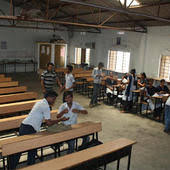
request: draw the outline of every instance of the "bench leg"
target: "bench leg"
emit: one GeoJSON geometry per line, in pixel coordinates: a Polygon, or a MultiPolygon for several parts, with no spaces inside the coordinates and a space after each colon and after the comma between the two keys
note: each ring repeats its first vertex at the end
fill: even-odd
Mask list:
{"type": "Polygon", "coordinates": [[[119,158],[117,161],[117,170],[119,170],[120,160],[119,158]]]}
{"type": "Polygon", "coordinates": [[[5,170],[6,169],[5,164],[5,157],[3,157],[3,169],[5,170]]]}
{"type": "Polygon", "coordinates": [[[130,166],[131,156],[131,149],[130,152],[128,156],[128,165],[127,170],[130,170],[130,166]]]}
{"type": "Polygon", "coordinates": [[[96,132],[96,139],[98,142],[98,132],[96,132]]]}
{"type": "Polygon", "coordinates": [[[42,162],[44,158],[43,157],[43,148],[40,148],[41,153],[41,157],[40,159],[42,162]]]}

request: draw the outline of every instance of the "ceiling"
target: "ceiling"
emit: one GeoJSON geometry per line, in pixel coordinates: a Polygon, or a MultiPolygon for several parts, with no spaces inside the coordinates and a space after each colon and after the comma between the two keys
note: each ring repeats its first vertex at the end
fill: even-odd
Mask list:
{"type": "MultiPolygon", "coordinates": [[[[63,26],[68,29],[75,30],[83,30],[100,32],[100,29],[115,29],[133,31],[138,32],[142,32],[147,33],[147,26],[157,26],[170,25],[170,0],[136,0],[140,4],[137,6],[132,5],[135,0],[73,0],[3,0],[9,2],[10,12],[8,17],[3,11],[0,4],[0,19],[7,20],[13,20],[13,25],[18,26],[16,21],[21,20],[24,25],[25,27],[32,23],[43,23],[63,26]],[[16,14],[16,8],[19,9],[19,14],[16,14]],[[130,5],[124,5],[128,3],[130,5]]],[[[21,21],[20,24],[21,27],[21,21]]]]}

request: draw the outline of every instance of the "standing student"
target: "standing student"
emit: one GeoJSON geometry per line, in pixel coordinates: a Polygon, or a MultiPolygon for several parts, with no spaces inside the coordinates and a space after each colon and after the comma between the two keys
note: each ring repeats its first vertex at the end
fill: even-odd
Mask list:
{"type": "Polygon", "coordinates": [[[49,91],[52,91],[54,87],[56,82],[57,82],[57,83],[60,87],[61,88],[62,88],[62,84],[60,83],[59,79],[56,74],[54,70],[54,64],[52,63],[48,63],[47,66],[47,70],[43,71],[43,73],[41,75],[41,84],[42,90],[44,94],[49,91]]]}
{"type": "Polygon", "coordinates": [[[63,86],[64,90],[63,97],[63,104],[65,101],[65,95],[68,90],[72,95],[73,93],[73,89],[75,86],[75,81],[74,77],[72,73],[73,67],[71,65],[67,65],[67,73],[65,75],[65,85],[63,86]]]}
{"type": "Polygon", "coordinates": [[[133,69],[130,71],[130,74],[128,74],[127,82],[126,83],[127,85],[125,91],[125,95],[123,97],[124,102],[122,103],[124,103],[123,106],[124,106],[123,108],[123,112],[127,112],[131,110],[133,102],[133,90],[136,90],[137,86],[137,82],[136,71],[137,70],[133,69]]]}
{"type": "MultiPolygon", "coordinates": [[[[68,120],[63,122],[65,125],[70,125],[77,124],[77,118],[78,114],[86,114],[88,113],[87,110],[84,109],[80,104],[73,101],[73,94],[68,91],[65,94],[65,98],[66,102],[62,104],[59,108],[59,112],[57,116],[57,118],[62,118],[64,115],[64,118],[68,118],[68,120]]],[[[68,153],[70,153],[74,152],[75,146],[75,141],[74,139],[67,141],[68,145],[68,153]]],[[[88,142],[90,137],[86,136],[84,137],[83,138],[82,146],[88,142]]]]}
{"type": "MultiPolygon", "coordinates": [[[[20,136],[24,135],[33,134],[40,131],[40,128],[43,121],[44,120],[47,125],[50,126],[59,122],[60,121],[67,121],[69,118],[62,117],[55,120],[51,120],[51,116],[50,109],[53,105],[55,102],[57,96],[58,96],[56,92],[54,91],[48,91],[45,95],[44,99],[43,99],[35,104],[32,109],[28,115],[22,122],[19,129],[19,134],[20,136]]],[[[10,169],[16,169],[16,167],[19,161],[21,154],[19,153],[20,154],[15,154],[10,156],[10,169]]],[[[28,159],[27,164],[30,165],[34,164],[35,162],[35,158],[37,151],[35,148],[34,150],[32,150],[28,151],[28,159]]]]}
{"type": "Polygon", "coordinates": [[[170,96],[169,96],[166,102],[165,109],[165,127],[164,132],[166,133],[170,133],[170,96]]]}
{"type": "Polygon", "coordinates": [[[100,91],[101,82],[103,77],[102,69],[104,66],[104,65],[101,61],[98,65],[98,67],[94,68],[92,74],[92,75],[94,79],[93,88],[93,92],[91,100],[89,106],[92,107],[96,105],[98,101],[97,100],[98,95],[100,91]]]}

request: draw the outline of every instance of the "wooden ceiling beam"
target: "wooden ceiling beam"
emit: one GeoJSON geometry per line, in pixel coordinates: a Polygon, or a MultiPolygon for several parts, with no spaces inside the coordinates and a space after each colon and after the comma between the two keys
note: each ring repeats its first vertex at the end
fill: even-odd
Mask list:
{"type": "MultiPolygon", "coordinates": [[[[88,24],[78,23],[70,22],[58,21],[52,20],[36,19],[31,19],[22,17],[10,16],[0,16],[0,19],[8,20],[21,21],[30,22],[34,22],[39,23],[37,22],[44,23],[51,23],[63,25],[68,25],[77,26],[89,28],[93,28],[108,29],[115,30],[130,31],[134,32],[136,30],[129,28],[122,28],[109,26],[105,26],[93,24],[88,24]]],[[[140,32],[144,33],[146,32],[142,31],[140,32]]]]}

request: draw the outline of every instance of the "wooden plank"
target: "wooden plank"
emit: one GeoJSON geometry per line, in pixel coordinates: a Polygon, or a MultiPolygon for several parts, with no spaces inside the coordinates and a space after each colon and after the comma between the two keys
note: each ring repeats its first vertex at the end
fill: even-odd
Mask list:
{"type": "Polygon", "coordinates": [[[4,74],[0,74],[0,78],[2,78],[6,76],[4,74]]]}
{"type": "MultiPolygon", "coordinates": [[[[23,115],[21,116],[16,116],[8,118],[0,119],[0,131],[3,131],[12,129],[19,128],[19,127],[21,123],[28,115],[23,115]]],[[[56,119],[56,118],[58,111],[58,110],[52,110],[51,113],[51,119],[54,119],[52,120],[56,119]]]]}
{"type": "Polygon", "coordinates": [[[15,93],[26,92],[27,91],[27,87],[25,86],[20,86],[18,87],[14,87],[4,88],[0,88],[0,95],[9,94],[15,93]]]}
{"type": "Polygon", "coordinates": [[[26,92],[24,93],[13,94],[5,95],[0,95],[0,104],[5,103],[7,103],[14,102],[27,100],[36,99],[38,95],[37,94],[36,92],[26,92]]]}
{"type": "Polygon", "coordinates": [[[73,125],[71,130],[69,130],[57,133],[42,132],[30,135],[26,135],[7,139],[0,141],[0,148],[2,148],[2,155],[5,156],[20,152],[23,152],[28,150],[45,146],[61,142],[65,141],[79,137],[91,134],[97,132],[101,131],[101,123],[87,122],[83,123],[81,123],[79,124],[73,125]]]}
{"type": "Polygon", "coordinates": [[[13,87],[18,86],[19,82],[18,84],[18,81],[13,81],[9,82],[1,82],[0,84],[0,88],[5,87],[13,87]]]}
{"type": "Polygon", "coordinates": [[[70,154],[44,162],[40,163],[24,168],[21,169],[24,170],[39,170],[44,169],[53,170],[55,166],[55,170],[61,170],[68,169],[72,167],[76,167],[76,165],[79,165],[85,162],[107,155],[120,150],[129,146],[131,146],[137,142],[128,139],[122,138],[118,139],[113,141],[107,142],[103,144],[90,148],[77,152],[70,154]]]}
{"type": "Polygon", "coordinates": [[[1,104],[0,107],[0,115],[10,114],[22,111],[24,111],[32,109],[33,105],[37,102],[41,100],[32,100],[30,101],[18,102],[7,104],[1,104]]]}
{"type": "Polygon", "coordinates": [[[12,81],[12,78],[10,77],[2,77],[4,78],[0,78],[0,82],[8,82],[12,81]]]}

